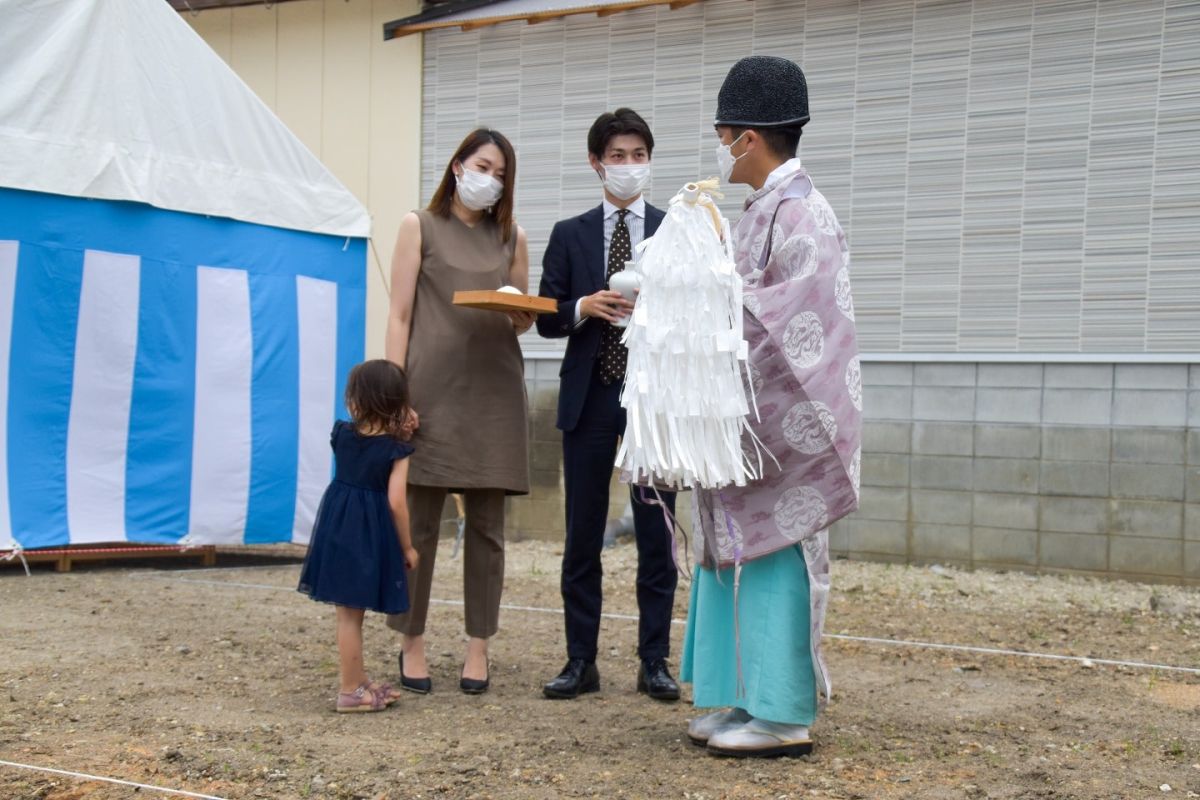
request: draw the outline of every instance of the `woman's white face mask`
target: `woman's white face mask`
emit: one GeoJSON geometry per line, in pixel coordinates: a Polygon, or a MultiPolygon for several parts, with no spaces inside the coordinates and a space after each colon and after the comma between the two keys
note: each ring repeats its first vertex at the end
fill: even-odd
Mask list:
{"type": "Polygon", "coordinates": [[[729,144],[718,144],[716,148],[716,156],[722,182],[726,184],[729,183],[735,163],[749,153],[748,151],[737,157],[733,156],[731,150],[733,145],[743,137],[747,131],[743,131],[740,135],[729,144]]]}
{"type": "Polygon", "coordinates": [[[602,165],[604,173],[602,177],[604,187],[614,196],[622,200],[628,200],[636,197],[643,192],[650,179],[650,164],[645,162],[640,164],[602,165]]]}
{"type": "Polygon", "coordinates": [[[461,165],[462,173],[456,175],[456,193],[464,206],[473,211],[479,211],[489,209],[497,203],[503,194],[503,184],[493,176],[472,170],[461,165]]]}

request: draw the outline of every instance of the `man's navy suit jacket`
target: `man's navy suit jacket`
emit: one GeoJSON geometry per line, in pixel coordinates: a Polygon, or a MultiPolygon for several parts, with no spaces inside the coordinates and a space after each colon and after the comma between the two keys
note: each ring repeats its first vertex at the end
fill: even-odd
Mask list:
{"type": "MultiPolygon", "coordinates": [[[[564,432],[572,431],[578,423],[590,385],[593,368],[600,344],[602,326],[610,324],[603,320],[587,317],[576,330],[574,323],[575,306],[579,299],[607,287],[606,266],[604,262],[604,229],[603,206],[598,206],[580,215],[557,222],[553,229],[544,255],[539,295],[558,300],[558,313],[538,315],[536,323],[539,334],[547,338],[570,337],[560,371],[557,427],[564,432]]],[[[665,213],[647,203],[645,207],[644,238],[649,238],[655,233],[665,213]]]]}

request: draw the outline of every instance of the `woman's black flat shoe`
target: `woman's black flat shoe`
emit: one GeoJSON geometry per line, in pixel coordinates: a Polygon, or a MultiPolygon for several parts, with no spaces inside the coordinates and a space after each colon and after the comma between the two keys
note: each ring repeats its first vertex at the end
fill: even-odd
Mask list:
{"type": "Polygon", "coordinates": [[[432,689],[432,682],[430,677],[420,678],[409,678],[405,676],[403,663],[404,657],[403,651],[399,656],[400,678],[401,688],[407,691],[423,695],[431,693],[432,689]]]}
{"type": "Polygon", "coordinates": [[[485,693],[488,689],[490,685],[490,661],[488,667],[489,677],[481,680],[462,677],[460,672],[460,688],[463,693],[470,695],[477,695],[485,693]]]}

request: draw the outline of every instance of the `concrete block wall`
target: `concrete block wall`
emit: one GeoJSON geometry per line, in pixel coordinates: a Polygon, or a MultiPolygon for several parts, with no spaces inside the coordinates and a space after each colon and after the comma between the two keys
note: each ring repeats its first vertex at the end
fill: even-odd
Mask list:
{"type": "MultiPolygon", "coordinates": [[[[1200,585],[1200,364],[926,363],[868,362],[863,365],[865,421],[861,508],[831,529],[831,543],[836,555],[871,560],[1089,574],[1200,585]]],[[[560,435],[555,426],[559,362],[530,359],[525,370],[530,407],[531,496],[509,500],[509,537],[561,539],[564,531],[560,435]]],[[[609,516],[621,515],[626,493],[613,479],[609,516]]],[[[690,532],[689,502],[680,503],[681,517],[690,532]]]]}
{"type": "MultiPolygon", "coordinates": [[[[565,536],[565,516],[562,465],[561,433],[556,426],[560,362],[556,360],[531,359],[526,361],[525,376],[529,413],[529,443],[531,490],[530,495],[509,498],[506,511],[506,537],[511,540],[527,539],[560,540],[565,536]]],[[[619,483],[615,472],[610,485],[610,518],[620,517],[624,512],[629,496],[627,487],[619,483]]],[[[691,531],[690,503],[685,496],[681,498],[677,508],[677,516],[686,530],[691,531]]]]}
{"type": "Polygon", "coordinates": [[[854,558],[1036,571],[1067,571],[1200,585],[1200,364],[914,363],[873,362],[863,364],[865,422],[862,501],[859,512],[833,526],[830,539],[837,554],[854,558]]]}
{"type": "MultiPolygon", "coordinates": [[[[517,540],[525,538],[556,540],[565,537],[565,517],[562,470],[561,432],[556,429],[559,360],[526,360],[525,375],[529,414],[529,444],[531,491],[527,496],[509,498],[506,513],[506,537],[517,540]]],[[[609,516],[619,516],[622,509],[618,509],[609,516]]],[[[617,492],[609,492],[614,498],[613,507],[617,492]]]]}

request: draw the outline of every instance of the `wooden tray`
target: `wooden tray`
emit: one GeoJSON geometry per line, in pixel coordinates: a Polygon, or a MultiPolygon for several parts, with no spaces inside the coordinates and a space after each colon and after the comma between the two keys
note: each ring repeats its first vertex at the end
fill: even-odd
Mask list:
{"type": "Polygon", "coordinates": [[[558,312],[558,303],[554,299],[545,297],[487,290],[476,290],[472,291],[458,291],[453,294],[453,305],[496,311],[530,311],[541,314],[558,312]]]}

